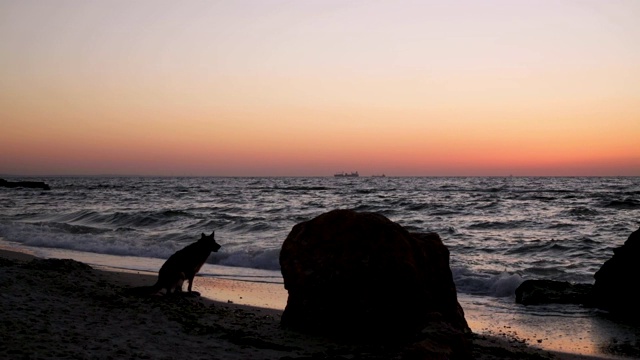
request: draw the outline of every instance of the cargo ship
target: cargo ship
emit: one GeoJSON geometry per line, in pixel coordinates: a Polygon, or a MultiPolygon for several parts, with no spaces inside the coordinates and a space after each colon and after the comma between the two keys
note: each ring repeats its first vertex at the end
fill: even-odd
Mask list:
{"type": "Polygon", "coordinates": [[[347,173],[343,172],[334,174],[334,177],[358,177],[359,175],[357,171],[355,172],[347,173]]]}

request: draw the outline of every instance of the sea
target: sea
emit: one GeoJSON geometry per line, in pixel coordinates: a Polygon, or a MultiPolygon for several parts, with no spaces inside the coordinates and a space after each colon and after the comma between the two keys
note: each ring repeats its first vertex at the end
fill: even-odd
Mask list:
{"type": "Polygon", "coordinates": [[[516,316],[523,311],[545,316],[592,319],[599,316],[597,310],[578,307],[542,307],[523,309],[514,303],[515,288],[526,279],[545,279],[593,284],[595,273],[640,225],[640,177],[373,177],[119,177],[97,176],[93,177],[5,177],[9,180],[45,181],[51,189],[0,188],[0,244],[29,251],[38,256],[72,258],[94,265],[156,272],[169,255],[204,235],[213,232],[222,249],[210,256],[202,275],[255,282],[282,283],[278,259],[281,245],[294,225],[334,209],[347,209],[379,213],[413,232],[437,232],[450,252],[450,265],[459,296],[464,297],[468,307],[480,306],[489,314],[501,313],[516,316]]]}

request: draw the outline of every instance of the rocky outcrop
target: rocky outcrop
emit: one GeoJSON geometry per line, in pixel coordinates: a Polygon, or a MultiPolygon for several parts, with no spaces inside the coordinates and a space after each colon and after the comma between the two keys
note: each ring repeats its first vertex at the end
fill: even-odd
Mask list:
{"type": "Polygon", "coordinates": [[[413,337],[421,334],[432,339],[438,338],[435,334],[440,327],[448,340],[437,341],[441,346],[440,351],[454,358],[466,351],[464,335],[470,333],[463,311],[457,300],[457,295],[449,264],[449,252],[436,233],[412,234],[398,224],[377,213],[334,210],[294,226],[284,242],[280,254],[280,263],[285,287],[288,291],[288,301],[281,320],[283,326],[301,330],[352,337],[379,338],[413,337]]]}
{"type": "Polygon", "coordinates": [[[595,281],[591,302],[593,306],[610,311],[611,313],[622,314],[629,317],[640,319],[640,305],[637,299],[637,295],[640,291],[640,228],[632,233],[623,245],[613,250],[614,254],[594,275],[595,281]]]}
{"type": "Polygon", "coordinates": [[[4,179],[0,179],[0,187],[17,188],[34,188],[46,190],[50,190],[50,186],[44,182],[34,181],[18,181],[14,182],[8,181],[4,179]]]}
{"type": "Polygon", "coordinates": [[[516,302],[527,305],[554,303],[561,304],[580,304],[609,311],[609,313],[625,317],[627,319],[640,320],[640,306],[637,301],[637,295],[640,291],[640,228],[632,233],[623,245],[613,250],[614,255],[602,265],[600,269],[594,274],[595,284],[573,284],[566,282],[547,280],[526,280],[515,290],[516,302]]]}
{"type": "Polygon", "coordinates": [[[549,280],[526,280],[515,290],[516,302],[525,305],[533,305],[554,303],[563,304],[584,304],[588,302],[593,285],[589,284],[573,284],[568,282],[549,280]]]}

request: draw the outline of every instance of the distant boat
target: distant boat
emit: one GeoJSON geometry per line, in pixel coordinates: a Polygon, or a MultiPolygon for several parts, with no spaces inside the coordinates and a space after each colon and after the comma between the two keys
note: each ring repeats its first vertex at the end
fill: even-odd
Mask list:
{"type": "Polygon", "coordinates": [[[357,171],[355,172],[347,173],[343,172],[334,174],[335,177],[358,177],[359,175],[357,171]]]}
{"type": "Polygon", "coordinates": [[[384,174],[380,174],[382,175],[372,175],[372,177],[386,177],[386,175],[384,174]]]}

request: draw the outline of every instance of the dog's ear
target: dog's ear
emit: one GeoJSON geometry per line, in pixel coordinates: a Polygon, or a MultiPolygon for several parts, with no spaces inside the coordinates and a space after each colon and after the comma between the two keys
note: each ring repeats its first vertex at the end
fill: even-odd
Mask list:
{"type": "Polygon", "coordinates": [[[212,231],[211,235],[209,236],[214,237],[215,231],[212,231]]]}
{"type": "Polygon", "coordinates": [[[201,236],[201,238],[205,238],[206,237],[205,233],[202,233],[201,236]]]}

